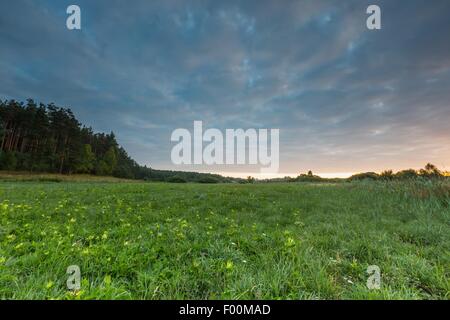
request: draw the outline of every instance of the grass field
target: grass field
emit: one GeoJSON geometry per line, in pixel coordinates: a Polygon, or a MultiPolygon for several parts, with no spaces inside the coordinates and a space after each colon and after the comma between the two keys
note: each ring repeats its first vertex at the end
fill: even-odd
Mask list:
{"type": "Polygon", "coordinates": [[[290,184],[216,185],[146,183],[64,182],[28,182],[2,181],[0,187],[0,298],[11,299],[256,299],[450,299],[450,185],[444,182],[392,183],[361,182],[333,184],[290,184]],[[78,265],[81,270],[81,291],[72,292],[66,288],[68,265],[78,265]],[[381,289],[367,289],[368,265],[378,265],[381,271],[381,289]]]}

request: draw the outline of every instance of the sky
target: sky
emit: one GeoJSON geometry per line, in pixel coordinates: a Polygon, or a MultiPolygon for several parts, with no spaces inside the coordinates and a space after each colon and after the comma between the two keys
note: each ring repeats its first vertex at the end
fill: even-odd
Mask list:
{"type": "Polygon", "coordinates": [[[244,1],[165,1],[73,0],[69,1],[19,0],[0,0],[0,99],[28,99],[70,107],[81,122],[99,132],[114,132],[119,142],[138,163],[158,169],[191,170],[237,176],[258,175],[259,166],[175,166],[171,160],[171,133],[178,128],[193,129],[193,120],[202,120],[204,128],[257,128],[278,128],[280,132],[280,176],[295,175],[309,170],[324,176],[343,176],[358,172],[420,168],[429,162],[450,171],[450,0],[410,0],[368,1],[364,0],[244,1]],[[373,3],[381,7],[381,30],[367,30],[367,7],[373,3]],[[81,9],[81,30],[66,29],[67,7],[76,3],[81,9]]]}

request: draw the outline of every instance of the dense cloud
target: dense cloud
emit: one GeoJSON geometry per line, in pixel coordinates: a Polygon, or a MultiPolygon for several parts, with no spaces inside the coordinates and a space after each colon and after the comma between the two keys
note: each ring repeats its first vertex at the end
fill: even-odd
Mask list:
{"type": "MultiPolygon", "coordinates": [[[[138,162],[158,168],[173,168],[170,159],[170,132],[179,127],[191,128],[193,120],[203,120],[206,126],[221,128],[280,128],[281,140],[280,151],[281,173],[293,173],[310,169],[316,172],[347,172],[423,166],[427,162],[450,167],[450,4],[448,0],[354,1],[135,1],[76,1],[82,11],[82,31],[68,31],[65,26],[67,1],[4,0],[0,4],[0,98],[33,99],[70,106],[82,121],[100,131],[115,131],[119,141],[138,162]],[[366,9],[369,4],[379,4],[382,9],[382,30],[370,32],[366,27],[366,9]]],[[[246,168],[203,168],[199,170],[246,170],[246,168]]]]}

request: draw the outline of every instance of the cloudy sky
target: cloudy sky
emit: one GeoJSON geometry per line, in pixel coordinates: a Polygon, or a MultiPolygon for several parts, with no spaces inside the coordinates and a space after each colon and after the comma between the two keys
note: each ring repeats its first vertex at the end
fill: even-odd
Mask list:
{"type": "Polygon", "coordinates": [[[450,170],[450,0],[410,0],[368,1],[364,0],[244,1],[165,1],[74,0],[68,1],[0,0],[0,99],[34,100],[71,107],[79,120],[97,131],[114,131],[119,141],[134,159],[155,168],[224,172],[228,174],[260,172],[258,168],[228,166],[204,167],[177,167],[172,164],[170,135],[175,128],[192,128],[194,120],[201,120],[208,128],[280,128],[280,175],[295,174],[309,170],[325,175],[388,169],[419,168],[429,162],[450,170]],[[66,9],[71,3],[81,6],[82,30],[70,32],[66,27],[66,9]],[[374,31],[366,29],[366,10],[369,4],[378,4],[382,10],[382,29],[374,31]]]}

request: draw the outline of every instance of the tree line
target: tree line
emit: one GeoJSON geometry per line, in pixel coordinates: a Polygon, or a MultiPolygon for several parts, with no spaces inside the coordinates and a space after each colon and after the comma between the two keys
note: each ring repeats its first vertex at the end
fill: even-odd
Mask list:
{"type": "Polygon", "coordinates": [[[57,106],[53,103],[48,104],[38,103],[29,98],[25,103],[14,100],[0,100],[0,170],[39,172],[70,174],[76,173],[118,177],[122,178],[161,181],[186,182],[191,181],[210,183],[215,182],[228,182],[229,179],[216,175],[199,173],[156,170],[137,164],[118,143],[113,132],[108,134],[102,133],[95,133],[92,128],[82,125],[76,118],[71,109],[57,106]]]}
{"type": "MultiPolygon", "coordinates": [[[[380,173],[370,172],[357,173],[347,178],[323,178],[317,175],[313,175],[312,170],[305,174],[300,174],[296,177],[291,177],[287,176],[282,178],[266,179],[261,182],[322,182],[329,183],[344,182],[368,180],[377,181],[395,181],[423,179],[431,180],[442,179],[448,179],[450,176],[450,172],[446,171],[442,171],[429,162],[424,168],[418,170],[412,169],[408,169],[395,172],[392,170],[386,170],[380,173]]],[[[248,177],[247,180],[250,184],[255,181],[253,177],[248,177]]]]}
{"type": "Polygon", "coordinates": [[[436,166],[430,163],[427,163],[424,168],[418,170],[410,169],[402,170],[394,173],[393,170],[385,170],[379,174],[374,172],[359,173],[350,177],[349,180],[381,180],[388,181],[395,180],[416,179],[420,178],[425,179],[443,179],[450,176],[449,172],[442,171],[436,166]]]}
{"type": "Polygon", "coordinates": [[[59,107],[52,103],[48,104],[37,103],[29,98],[25,103],[14,100],[0,101],[0,170],[20,170],[34,172],[50,172],[63,174],[82,173],[101,175],[110,175],[133,178],[139,166],[129,157],[124,149],[118,145],[113,132],[109,134],[99,133],[94,133],[92,128],[81,125],[70,109],[59,107]]]}
{"type": "MultiPolygon", "coordinates": [[[[0,170],[15,171],[44,172],[66,174],[79,173],[133,179],[138,179],[154,181],[215,183],[222,182],[252,183],[256,181],[252,176],[245,179],[224,177],[219,175],[203,173],[161,170],[157,170],[137,164],[117,142],[114,133],[95,133],[92,128],[82,125],[76,118],[70,108],[57,107],[53,102],[49,104],[37,103],[29,98],[25,103],[14,100],[0,100],[0,170]]],[[[419,170],[408,169],[395,173],[390,169],[379,174],[371,172],[357,174],[347,179],[325,179],[315,175],[311,171],[294,178],[289,177],[274,179],[263,180],[263,182],[330,182],[360,180],[393,180],[417,178],[442,178],[450,174],[442,171],[432,164],[427,164],[423,169],[419,170]]]]}

